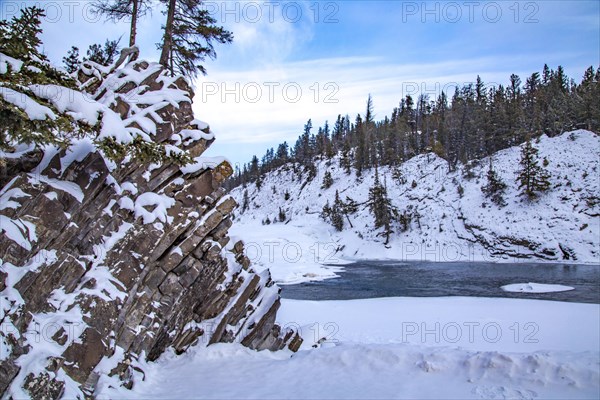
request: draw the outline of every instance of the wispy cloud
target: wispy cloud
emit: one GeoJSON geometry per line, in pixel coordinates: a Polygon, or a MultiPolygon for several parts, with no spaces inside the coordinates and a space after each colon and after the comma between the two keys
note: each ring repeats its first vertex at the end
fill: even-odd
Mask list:
{"type": "Polygon", "coordinates": [[[434,63],[392,63],[381,57],[347,57],[281,63],[264,69],[217,71],[198,81],[195,108],[198,115],[207,119],[218,134],[218,143],[229,144],[264,143],[265,148],[283,141],[293,142],[307,119],[312,118],[314,126],[321,126],[327,119],[331,123],[338,114],[348,114],[353,118],[358,113],[364,113],[367,95],[373,95],[377,115],[381,118],[390,113],[407,94],[416,97],[420,93],[428,94],[432,100],[443,91],[453,93],[455,87],[474,82],[479,73],[489,87],[507,83],[512,72],[526,74],[534,71],[515,71],[500,58],[490,57],[462,60],[450,60],[434,63]]]}

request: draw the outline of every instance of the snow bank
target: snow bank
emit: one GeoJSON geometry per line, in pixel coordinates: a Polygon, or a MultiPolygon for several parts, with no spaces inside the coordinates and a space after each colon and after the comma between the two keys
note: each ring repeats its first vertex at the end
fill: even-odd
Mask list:
{"type": "Polygon", "coordinates": [[[254,269],[260,271],[270,269],[273,280],[281,285],[302,283],[308,281],[320,281],[326,279],[338,277],[337,273],[344,269],[340,266],[346,263],[336,255],[338,247],[333,245],[329,236],[327,227],[320,224],[314,226],[304,225],[299,221],[295,224],[270,224],[267,229],[260,222],[255,221],[245,224],[236,221],[230,229],[231,236],[243,238],[245,245],[245,253],[251,261],[254,269]]]}
{"type": "MultiPolygon", "coordinates": [[[[598,340],[598,305],[592,305],[509,299],[489,299],[441,298],[428,300],[411,298],[398,298],[332,302],[284,301],[279,316],[280,322],[304,324],[304,337],[310,340],[315,330],[334,332],[323,323],[339,327],[337,333],[319,347],[302,350],[295,354],[287,352],[253,352],[239,345],[215,345],[178,356],[170,353],[155,363],[145,365],[146,381],[134,387],[132,392],[103,385],[98,399],[119,398],[177,399],[288,398],[319,399],[360,398],[481,399],[598,398],[600,391],[598,340]],[[540,341],[515,350],[511,345],[513,332],[508,329],[503,334],[512,338],[495,344],[477,339],[468,349],[457,343],[402,343],[400,321],[424,321],[434,324],[440,315],[473,324],[517,322],[522,318],[542,324],[535,335],[540,341]]],[[[428,337],[434,337],[432,325],[428,337]]]]}
{"type": "Polygon", "coordinates": [[[330,341],[342,343],[363,343],[376,344],[399,343],[439,347],[458,347],[475,351],[530,352],[541,351],[600,351],[600,305],[523,299],[460,297],[426,298],[411,298],[404,297],[335,301],[311,301],[283,299],[281,308],[278,314],[278,322],[285,326],[298,326],[309,347],[324,336],[330,341]]]}

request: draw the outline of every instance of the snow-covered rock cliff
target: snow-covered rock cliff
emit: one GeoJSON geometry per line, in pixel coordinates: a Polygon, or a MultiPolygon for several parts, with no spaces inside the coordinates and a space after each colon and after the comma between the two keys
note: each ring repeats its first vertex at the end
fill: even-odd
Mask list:
{"type": "MultiPolygon", "coordinates": [[[[243,252],[243,243],[229,241],[230,214],[237,204],[220,185],[233,170],[226,160],[200,157],[215,138],[206,124],[195,119],[191,108],[192,90],[183,78],[171,77],[158,63],[132,62],[115,70],[88,63],[78,72],[80,91],[56,85],[21,86],[22,92],[1,91],[27,120],[49,121],[68,116],[82,125],[99,127],[99,136],[75,136],[65,148],[53,145],[29,146],[14,142],[12,151],[1,152],[0,202],[0,397],[49,399],[93,397],[102,387],[131,387],[145,376],[141,364],[158,359],[165,351],[185,352],[191,346],[234,341],[253,349],[281,349],[294,338],[297,347],[301,341],[291,330],[282,330],[274,323],[279,304],[279,290],[266,270],[256,274],[243,252]],[[161,144],[167,153],[187,153],[194,161],[182,167],[169,158],[149,165],[131,157],[109,158],[98,140],[111,137],[109,144],[136,142],[140,147],[161,144]]],[[[11,74],[15,80],[20,79],[22,62],[11,68],[0,68],[0,74],[11,74]]]]}

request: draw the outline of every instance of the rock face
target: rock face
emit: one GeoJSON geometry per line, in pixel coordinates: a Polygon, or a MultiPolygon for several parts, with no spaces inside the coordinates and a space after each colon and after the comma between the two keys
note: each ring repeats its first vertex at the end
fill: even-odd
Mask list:
{"type": "MultiPolygon", "coordinates": [[[[0,394],[16,397],[51,398],[92,396],[97,385],[124,385],[130,388],[143,372],[136,365],[137,359],[155,360],[170,347],[178,354],[195,345],[237,341],[253,349],[297,349],[301,340],[293,331],[284,331],[274,323],[279,304],[279,288],[272,282],[269,272],[254,273],[243,251],[243,242],[231,243],[227,233],[236,203],[220,185],[233,172],[227,161],[199,157],[214,140],[207,125],[194,119],[191,105],[192,91],[184,80],[167,77],[159,65],[139,61],[113,73],[92,68],[80,71],[78,80],[95,99],[120,115],[128,127],[151,133],[156,141],[172,143],[196,157],[194,164],[182,168],[172,163],[144,165],[126,160],[119,165],[109,163],[88,139],[76,140],[70,150],[47,150],[34,168],[12,168],[14,175],[4,176],[0,211],[1,315],[0,394]]],[[[26,160],[37,160],[30,152],[26,160]]]]}

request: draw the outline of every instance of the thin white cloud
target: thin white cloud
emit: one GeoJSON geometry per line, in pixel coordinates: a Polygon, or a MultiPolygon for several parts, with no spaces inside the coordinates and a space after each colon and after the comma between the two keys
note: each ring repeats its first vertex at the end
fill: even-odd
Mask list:
{"type": "Polygon", "coordinates": [[[380,58],[368,57],[349,57],[282,63],[275,68],[232,71],[217,71],[199,81],[196,89],[195,109],[199,116],[208,120],[218,133],[218,141],[225,143],[249,143],[264,142],[266,148],[284,140],[294,141],[306,120],[312,118],[315,126],[321,126],[327,119],[331,123],[339,113],[347,113],[353,118],[358,113],[364,113],[366,99],[369,94],[373,96],[377,114],[381,118],[390,113],[407,94],[417,98],[419,93],[427,93],[433,99],[443,90],[452,94],[455,86],[473,82],[479,73],[488,85],[506,84],[511,73],[515,72],[502,67],[501,60],[494,58],[483,58],[472,60],[456,60],[423,64],[391,64],[380,58]],[[291,136],[284,136],[286,132],[291,136]]]}

